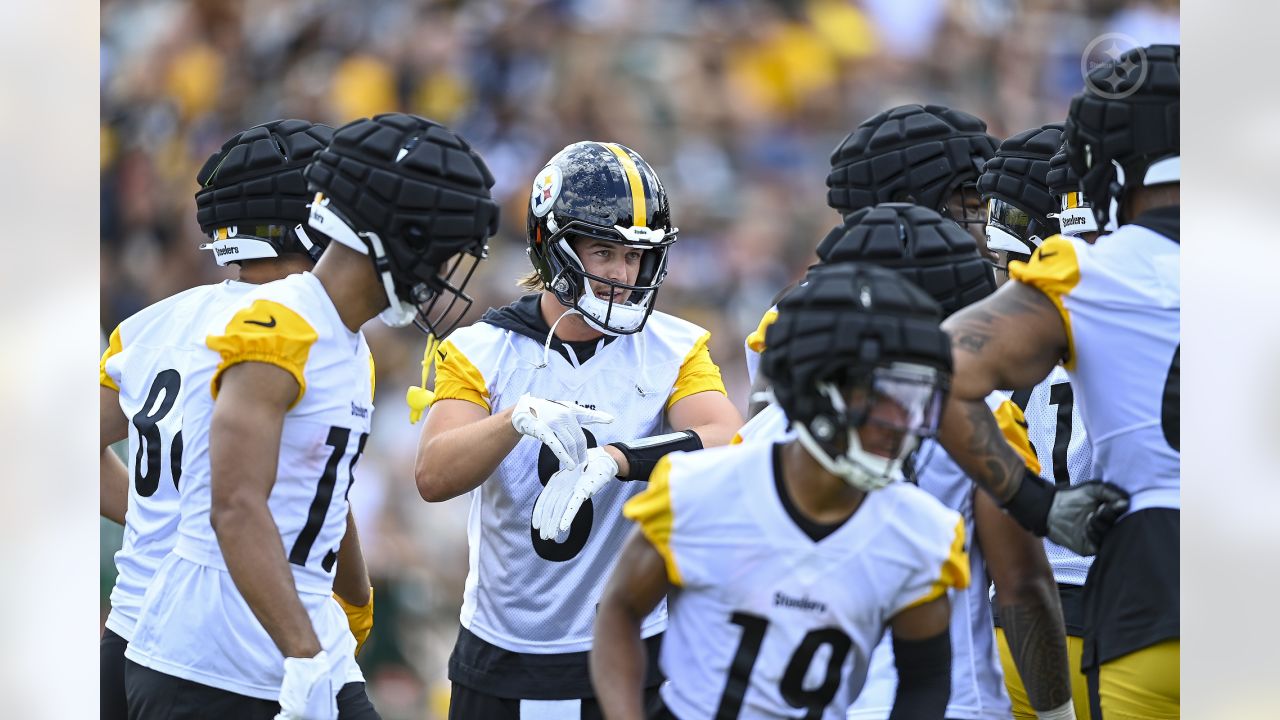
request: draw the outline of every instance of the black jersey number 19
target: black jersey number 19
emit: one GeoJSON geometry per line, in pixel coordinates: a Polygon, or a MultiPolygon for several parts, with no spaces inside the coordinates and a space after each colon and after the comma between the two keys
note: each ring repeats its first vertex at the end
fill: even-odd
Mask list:
{"type": "MultiPolygon", "coordinates": [[[[591,499],[587,499],[581,506],[570,527],[568,535],[562,543],[551,540],[542,540],[537,530],[532,527],[532,518],[530,518],[530,534],[533,547],[539,557],[552,562],[563,562],[573,559],[582,551],[588,540],[594,520],[594,507],[591,499]]],[[[545,488],[553,474],[560,469],[559,460],[545,444],[540,447],[538,459],[537,472],[541,486],[545,488]]],[[[583,431],[588,448],[597,447],[597,441],[592,433],[584,427],[583,431]]]]}
{"type": "MultiPolygon", "coordinates": [[[[837,627],[827,627],[813,630],[806,634],[793,654],[784,672],[779,689],[784,700],[793,707],[807,710],[804,720],[820,720],[824,710],[834,698],[841,680],[841,667],[852,646],[852,640],[837,627]],[[803,684],[815,656],[825,644],[831,648],[823,681],[815,688],[805,691],[803,684]]],[[[735,720],[739,717],[748,687],[750,675],[762,645],[769,623],[766,618],[743,612],[734,612],[729,621],[743,628],[743,634],[732,662],[714,720],[735,720]]]]}

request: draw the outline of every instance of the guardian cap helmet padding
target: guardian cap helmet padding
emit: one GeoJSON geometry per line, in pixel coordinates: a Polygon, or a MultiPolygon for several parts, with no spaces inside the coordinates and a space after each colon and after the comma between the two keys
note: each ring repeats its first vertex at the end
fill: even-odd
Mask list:
{"type": "Polygon", "coordinates": [[[978,190],[987,207],[987,245],[989,249],[1009,253],[1027,260],[1044,239],[1058,232],[1058,222],[1054,216],[1057,207],[1048,184],[1050,160],[1062,145],[1063,125],[1047,124],[1041,127],[1026,130],[1007,139],[1001,144],[995,156],[987,162],[977,184],[978,190]]]}
{"type": "Polygon", "coordinates": [[[807,451],[829,471],[863,490],[873,490],[901,477],[902,462],[920,440],[936,430],[952,367],[950,341],[940,328],[941,308],[926,294],[893,270],[857,263],[842,263],[811,267],[804,281],[779,302],[777,320],[768,328],[760,371],[771,379],[773,393],[807,451]],[[864,451],[858,430],[868,423],[900,433],[898,443],[888,455],[864,451]]]}
{"type": "Polygon", "coordinates": [[[553,292],[562,304],[580,313],[590,325],[612,336],[640,332],[654,307],[658,290],[666,274],[667,250],[676,239],[679,230],[672,225],[668,197],[656,173],[638,153],[620,144],[588,141],[571,144],[555,155],[533,180],[527,224],[527,253],[544,286],[553,292]],[[569,240],[576,237],[591,238],[642,250],[639,273],[633,285],[588,274],[569,240]],[[607,301],[595,296],[588,281],[600,283],[615,291],[607,301]],[[613,300],[618,290],[626,296],[620,303],[613,300]]]}
{"type": "Polygon", "coordinates": [[[196,178],[201,188],[196,194],[197,220],[202,232],[211,237],[213,242],[202,244],[201,249],[212,250],[219,265],[245,260],[276,257],[286,253],[311,253],[313,260],[319,256],[319,247],[313,252],[294,230],[307,219],[307,207],[311,199],[303,173],[308,162],[331,141],[333,130],[328,126],[297,119],[283,119],[258,125],[238,133],[208,158],[196,178]]]}
{"type": "Polygon", "coordinates": [[[844,222],[830,231],[817,248],[817,255],[823,263],[863,262],[894,270],[930,295],[941,307],[943,314],[947,316],[995,291],[995,280],[986,262],[980,255],[974,238],[953,222],[925,207],[903,203],[883,203],[874,207],[861,209],[846,217],[844,222]]]}
{"type": "Polygon", "coordinates": [[[1119,209],[1126,189],[1177,182],[1180,178],[1180,45],[1152,45],[1127,51],[1114,62],[1102,64],[1088,74],[1085,91],[1072,100],[1066,125],[1065,137],[1070,165],[1081,179],[1081,189],[1092,203],[1097,225],[1102,228],[1119,209]]]}
{"type": "Polygon", "coordinates": [[[971,189],[982,171],[983,164],[995,154],[998,141],[986,132],[986,123],[972,114],[938,105],[902,105],[880,113],[862,123],[837,146],[830,158],[831,170],[827,179],[829,205],[843,215],[883,202],[912,202],[940,212],[958,223],[978,222],[978,218],[950,217],[947,200],[956,189],[971,189]]]}
{"type": "Polygon", "coordinates": [[[369,255],[385,288],[390,306],[380,317],[388,324],[399,327],[413,321],[423,330],[441,339],[457,325],[473,301],[464,291],[477,264],[487,255],[487,239],[498,229],[499,209],[490,194],[494,179],[481,157],[459,136],[436,122],[415,115],[391,113],[354,121],[336,130],[331,144],[307,167],[306,178],[315,193],[309,225],[347,246],[369,255]]]}

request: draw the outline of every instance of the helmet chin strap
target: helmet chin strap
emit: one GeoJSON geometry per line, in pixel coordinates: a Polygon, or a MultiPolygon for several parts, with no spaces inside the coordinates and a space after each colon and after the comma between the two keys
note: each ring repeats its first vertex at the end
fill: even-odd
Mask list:
{"type": "Polygon", "coordinates": [[[417,312],[417,307],[401,300],[396,293],[384,244],[375,232],[365,232],[363,239],[341,218],[328,208],[328,201],[318,192],[310,208],[309,224],[324,233],[335,241],[355,251],[367,256],[371,255],[389,304],[377,317],[389,327],[403,327],[413,322],[417,312]]]}

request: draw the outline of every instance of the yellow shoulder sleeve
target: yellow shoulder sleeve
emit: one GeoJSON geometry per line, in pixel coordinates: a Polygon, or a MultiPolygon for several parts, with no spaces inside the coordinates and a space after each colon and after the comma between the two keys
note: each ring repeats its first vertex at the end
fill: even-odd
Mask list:
{"type": "Polygon", "coordinates": [[[778,314],[776,308],[771,308],[764,315],[760,321],[757,328],[747,336],[746,341],[747,347],[754,352],[761,353],[766,348],[765,337],[767,328],[775,322],[778,314]]]}
{"type": "Polygon", "coordinates": [[[234,315],[221,335],[208,335],[205,344],[222,357],[211,381],[211,392],[216,399],[222,374],[233,365],[245,362],[259,362],[274,365],[290,373],[299,385],[298,393],[290,408],[297,404],[305,394],[306,387],[304,371],[310,349],[319,336],[312,326],[293,310],[276,302],[257,299],[253,304],[234,315]]]}
{"type": "Polygon", "coordinates": [[[108,373],[106,367],[107,361],[113,356],[122,351],[122,344],[119,326],[117,326],[110,335],[107,348],[101,357],[100,362],[100,385],[106,387],[119,391],[119,387],[116,381],[108,373]]]}
{"type": "Polygon", "coordinates": [[[358,606],[350,604],[335,592],[331,595],[339,604],[347,617],[349,628],[356,641],[355,655],[358,656],[373,627],[374,615],[373,590],[371,586],[369,601],[366,606],[358,606]]]}
{"type": "Polygon", "coordinates": [[[946,558],[941,564],[938,578],[924,595],[909,604],[908,608],[918,606],[938,598],[949,588],[962,590],[968,587],[970,580],[970,567],[968,555],[964,548],[965,538],[964,518],[959,518],[955,527],[955,533],[946,558]]]}
{"type": "Polygon", "coordinates": [[[667,409],[683,398],[705,391],[717,391],[727,396],[719,368],[712,360],[707,346],[710,336],[708,331],[698,339],[683,361],[671,393],[666,404],[667,409]]]}
{"type": "Polygon", "coordinates": [[[450,340],[444,340],[436,350],[434,397],[433,402],[445,399],[456,399],[468,401],[482,407],[487,411],[491,410],[488,400],[490,396],[486,381],[481,373],[459,348],[450,340]]]}
{"type": "Polygon", "coordinates": [[[1010,400],[1006,400],[993,412],[1002,433],[1010,445],[1019,455],[1028,469],[1038,475],[1042,469],[1034,449],[1030,442],[1028,434],[1028,424],[1022,410],[1010,400]]]}
{"type": "Polygon", "coordinates": [[[374,359],[372,353],[370,353],[369,358],[370,384],[370,396],[371,402],[376,395],[376,369],[374,359]]]}
{"type": "Polygon", "coordinates": [[[641,531],[662,557],[667,571],[668,580],[675,586],[682,586],[682,580],[670,544],[673,527],[673,515],[670,496],[669,477],[671,466],[670,457],[662,457],[651,473],[646,490],[630,499],[623,507],[624,516],[639,524],[641,531]]]}
{"type": "Polygon", "coordinates": [[[1058,234],[1047,239],[1033,254],[1029,262],[1010,261],[1008,270],[1010,278],[1036,288],[1049,297],[1059,311],[1067,338],[1067,352],[1064,364],[1069,370],[1073,368],[1075,355],[1071,320],[1063,298],[1073,290],[1080,281],[1080,270],[1075,248],[1071,241],[1058,234]]]}

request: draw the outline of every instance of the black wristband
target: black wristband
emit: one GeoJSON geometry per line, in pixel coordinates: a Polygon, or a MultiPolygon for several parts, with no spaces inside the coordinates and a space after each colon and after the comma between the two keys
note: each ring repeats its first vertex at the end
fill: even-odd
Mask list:
{"type": "Polygon", "coordinates": [[[692,429],[684,431],[634,440],[629,442],[615,442],[609,444],[619,450],[628,461],[628,473],[619,480],[647,480],[660,459],[671,452],[701,450],[703,446],[701,439],[692,429]]]}
{"type": "Polygon", "coordinates": [[[1013,496],[1003,507],[1018,523],[1038,537],[1045,537],[1048,532],[1048,517],[1057,487],[1046,482],[1038,476],[1028,471],[1024,476],[1021,484],[1013,496]]]}

